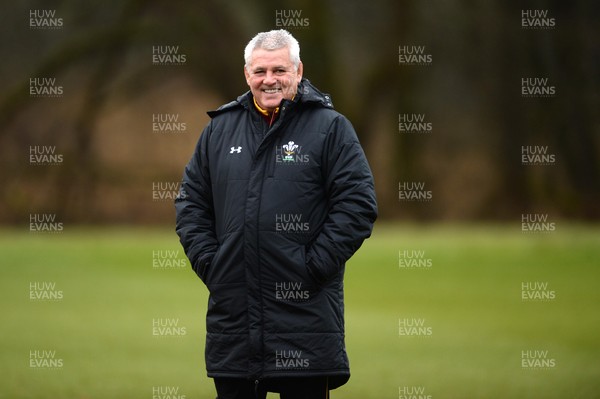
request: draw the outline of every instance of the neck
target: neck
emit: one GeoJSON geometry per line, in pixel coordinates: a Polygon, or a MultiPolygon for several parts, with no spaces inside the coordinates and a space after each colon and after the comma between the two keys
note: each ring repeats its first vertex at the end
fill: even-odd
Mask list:
{"type": "Polygon", "coordinates": [[[262,115],[266,117],[270,117],[273,115],[278,113],[279,111],[279,107],[275,108],[273,111],[269,112],[270,111],[259,106],[255,98],[253,96],[253,101],[256,108],[262,115]]]}
{"type": "Polygon", "coordinates": [[[259,106],[254,97],[253,96],[253,100],[255,107],[257,110],[265,120],[269,126],[270,127],[271,127],[277,116],[279,112],[279,107],[276,108],[271,112],[259,106]]]}

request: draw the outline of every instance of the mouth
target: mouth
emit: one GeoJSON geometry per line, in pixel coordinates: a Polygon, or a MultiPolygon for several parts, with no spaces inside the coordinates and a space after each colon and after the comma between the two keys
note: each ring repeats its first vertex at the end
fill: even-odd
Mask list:
{"type": "Polygon", "coordinates": [[[268,89],[263,89],[262,91],[267,94],[275,94],[280,93],[282,92],[281,88],[272,88],[268,89]]]}

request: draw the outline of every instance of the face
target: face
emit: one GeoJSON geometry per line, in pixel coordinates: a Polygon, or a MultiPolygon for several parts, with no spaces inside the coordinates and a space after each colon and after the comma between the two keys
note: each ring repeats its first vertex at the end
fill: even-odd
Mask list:
{"type": "Polygon", "coordinates": [[[283,99],[292,99],[296,93],[298,85],[302,77],[303,66],[301,62],[296,71],[289,55],[289,49],[286,47],[281,49],[273,50],[255,49],[252,54],[250,66],[244,68],[246,80],[255,99],[260,107],[271,112],[278,107],[283,99]]]}

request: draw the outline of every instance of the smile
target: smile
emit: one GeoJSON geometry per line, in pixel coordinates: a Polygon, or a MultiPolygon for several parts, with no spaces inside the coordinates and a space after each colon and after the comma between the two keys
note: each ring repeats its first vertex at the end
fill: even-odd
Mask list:
{"type": "Polygon", "coordinates": [[[268,94],[274,94],[282,91],[281,90],[280,88],[274,88],[272,89],[264,89],[263,91],[268,94]]]}

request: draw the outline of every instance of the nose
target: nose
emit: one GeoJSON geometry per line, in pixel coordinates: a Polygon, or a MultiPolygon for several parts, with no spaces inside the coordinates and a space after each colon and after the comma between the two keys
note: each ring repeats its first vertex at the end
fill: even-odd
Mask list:
{"type": "Polygon", "coordinates": [[[271,85],[275,85],[277,83],[277,79],[275,77],[274,73],[270,72],[272,71],[267,71],[266,75],[263,81],[263,84],[271,86],[271,85]]]}

